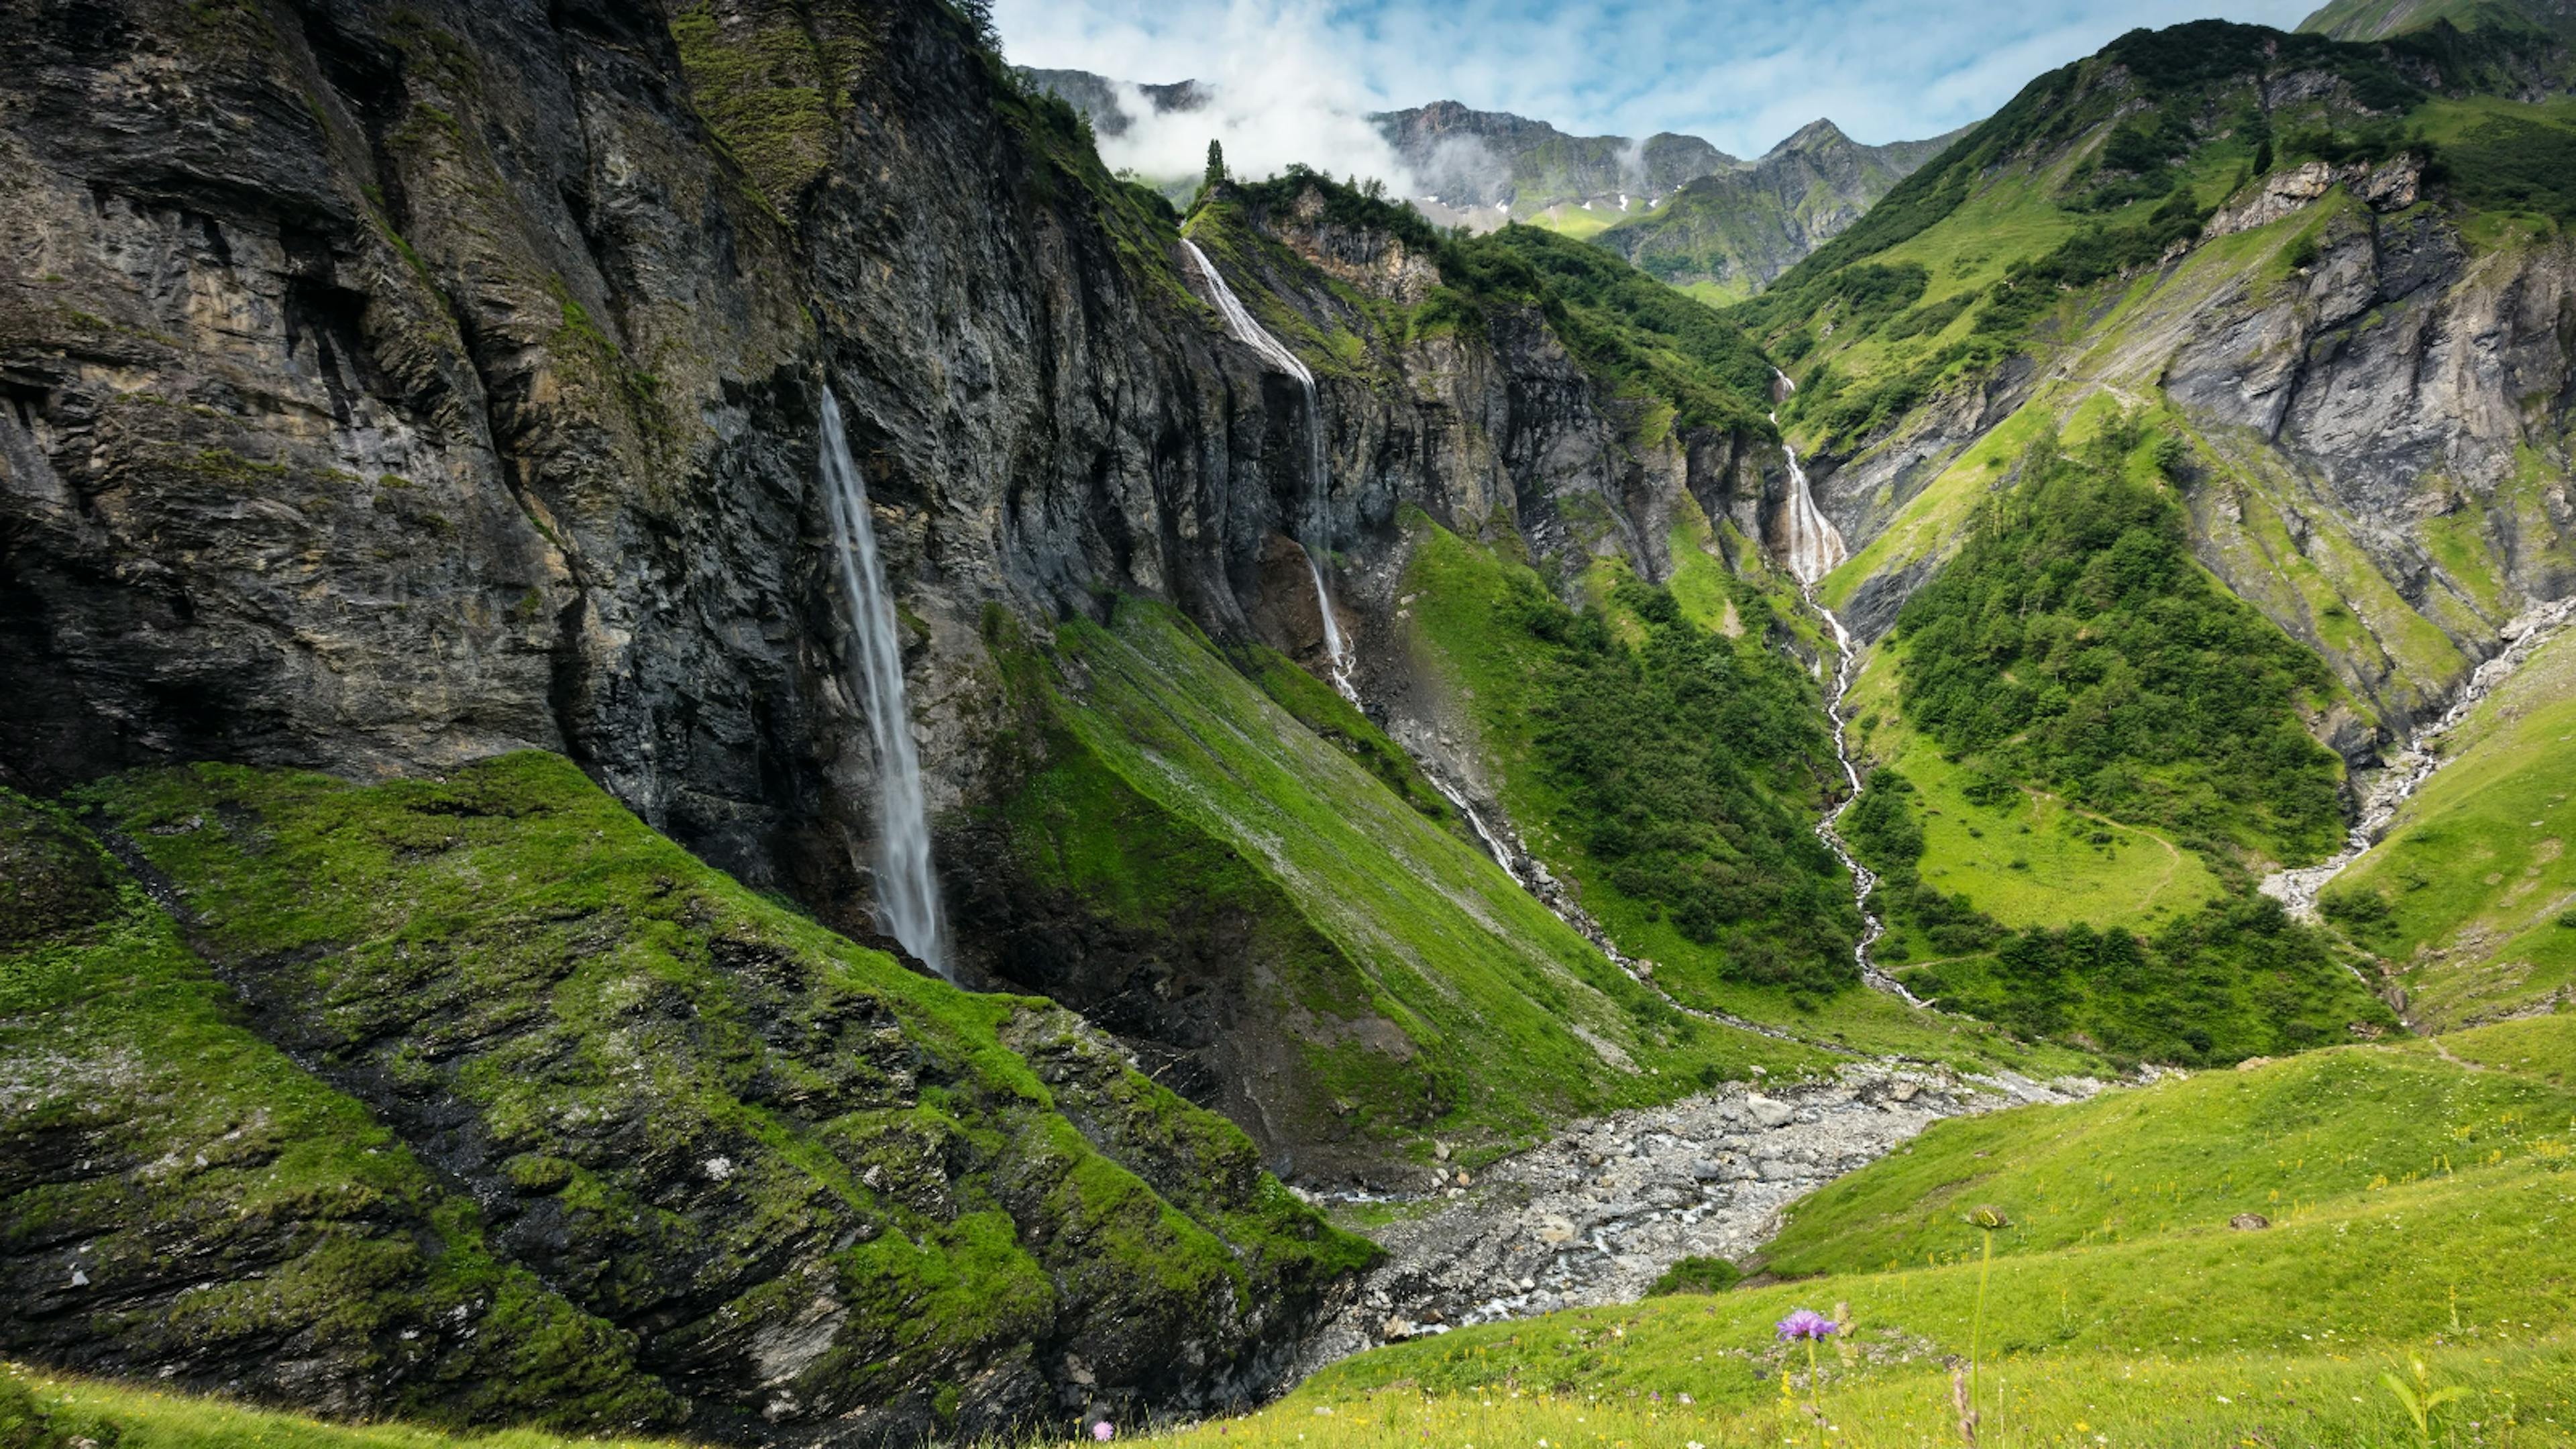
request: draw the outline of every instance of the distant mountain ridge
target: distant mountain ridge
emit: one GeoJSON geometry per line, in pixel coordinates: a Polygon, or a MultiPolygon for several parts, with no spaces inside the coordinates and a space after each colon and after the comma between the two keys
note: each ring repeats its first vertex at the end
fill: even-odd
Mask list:
{"type": "Polygon", "coordinates": [[[1748,164],[1698,137],[1665,132],[1640,140],[1616,135],[1574,136],[1547,123],[1504,112],[1478,111],[1453,100],[1370,117],[1423,184],[1433,220],[1489,228],[1512,218],[1526,219],[1548,207],[1581,203],[1644,204],[1702,176],[1744,169],[1748,164]]]}
{"type": "Polygon", "coordinates": [[[1829,120],[1819,120],[1801,129],[1750,166],[1693,178],[1659,207],[1606,229],[1594,239],[1657,278],[1681,286],[1703,285],[1736,296],[1751,295],[1850,226],[1895,185],[1944,150],[1961,133],[1872,147],[1852,140],[1829,120]]]}
{"type": "MultiPolygon", "coordinates": [[[[1826,118],[1808,124],[1753,161],[1735,157],[1700,137],[1662,131],[1646,138],[1572,135],[1543,120],[1442,101],[1368,116],[1412,173],[1415,194],[1406,198],[1434,223],[1485,231],[1519,220],[1595,241],[1665,281],[1736,297],[1750,295],[1859,218],[1875,201],[1959,134],[1873,147],[1854,141],[1826,118]]],[[[1022,68],[1022,78],[1075,106],[1103,139],[1126,136],[1139,120],[1121,96],[1137,96],[1156,116],[1198,111],[1208,103],[1209,88],[1197,81],[1135,86],[1087,71],[1022,68]]],[[[1185,191],[1197,178],[1148,178],[1170,191],[1185,191]]]]}
{"type": "Polygon", "coordinates": [[[2349,41],[2377,40],[2447,22],[2464,31],[2482,28],[2548,32],[2564,39],[2576,39],[2576,0],[2332,0],[2302,20],[2299,30],[2349,41]]]}

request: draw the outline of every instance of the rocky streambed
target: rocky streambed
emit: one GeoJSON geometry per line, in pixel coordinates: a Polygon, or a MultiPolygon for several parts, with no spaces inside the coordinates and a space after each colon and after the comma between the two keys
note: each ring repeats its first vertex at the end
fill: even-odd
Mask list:
{"type": "Polygon", "coordinates": [[[1829,1080],[1771,1088],[1735,1086],[1666,1106],[1614,1114],[1578,1125],[1550,1142],[1472,1173],[1452,1168],[1452,1184],[1438,1195],[1384,1201],[1396,1218],[1368,1232],[1388,1250],[1384,1263],[1360,1280],[1302,1351],[1297,1376],[1386,1341],[1568,1308],[1635,1301],[1673,1264],[1692,1255],[1746,1260],[1777,1231],[1784,1207],[1821,1185],[1893,1151],[1937,1120],[2025,1104],[2082,1100],[2104,1084],[2076,1077],[2043,1084],[2013,1075],[1973,1076],[1889,1063],[1854,1063],[1829,1080]]]}

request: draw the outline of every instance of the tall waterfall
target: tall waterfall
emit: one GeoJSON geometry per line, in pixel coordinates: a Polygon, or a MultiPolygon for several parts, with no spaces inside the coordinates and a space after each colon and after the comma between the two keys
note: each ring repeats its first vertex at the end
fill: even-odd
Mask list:
{"type": "Polygon", "coordinates": [[[1301,524],[1299,541],[1307,560],[1323,628],[1329,668],[1335,687],[1348,699],[1358,702],[1349,677],[1351,660],[1340,631],[1321,563],[1330,554],[1329,459],[1316,383],[1310,369],[1278,339],[1254,320],[1204,253],[1186,237],[1181,242],[1207,283],[1210,296],[1231,335],[1273,366],[1295,378],[1302,389],[1305,409],[1309,496],[1306,519],[1301,524]]]}
{"type": "MultiPolygon", "coordinates": [[[[1783,522],[1783,554],[1792,575],[1804,586],[1811,586],[1848,558],[1847,545],[1839,531],[1816,504],[1808,478],[1795,453],[1783,437],[1782,446],[1790,474],[1791,490],[1783,522]]],[[[1795,384],[1785,374],[1774,372],[1783,393],[1795,391],[1795,384]]]]}
{"type": "Polygon", "coordinates": [[[835,536],[835,550],[854,628],[853,669],[867,719],[877,770],[877,848],[874,872],[880,926],[911,954],[944,976],[950,975],[945,927],[931,854],[925,797],[917,750],[911,731],[895,608],[879,556],[864,481],[851,456],[835,396],[826,387],[822,406],[820,476],[835,536]]]}

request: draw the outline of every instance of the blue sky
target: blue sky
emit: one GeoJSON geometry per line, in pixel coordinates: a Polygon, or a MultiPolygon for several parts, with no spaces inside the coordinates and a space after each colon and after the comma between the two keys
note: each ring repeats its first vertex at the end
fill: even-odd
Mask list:
{"type": "Polygon", "coordinates": [[[1370,171],[1366,137],[1334,117],[1445,98],[1547,120],[1577,134],[1695,133],[1740,156],[1755,156],[1809,120],[1828,116],[1861,141],[1880,142],[1934,135],[1986,116],[2036,74],[2091,52],[2124,31],[2213,15],[2292,27],[2318,0],[2048,0],[2020,5],[1962,0],[1715,0],[1661,4],[1627,0],[996,0],[995,13],[1010,59],[1020,64],[1087,69],[1134,81],[1214,80],[1238,96],[1238,148],[1341,170],[1370,171]]]}

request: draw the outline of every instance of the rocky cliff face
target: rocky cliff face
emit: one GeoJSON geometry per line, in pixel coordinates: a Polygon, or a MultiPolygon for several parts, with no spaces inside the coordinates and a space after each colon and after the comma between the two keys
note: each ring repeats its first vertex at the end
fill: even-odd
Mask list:
{"type": "MultiPolygon", "coordinates": [[[[0,706],[0,753],[12,782],[44,792],[132,765],[211,758],[386,776],[434,772],[520,746],[562,751],[649,821],[756,887],[786,890],[844,929],[865,930],[872,783],[815,478],[815,409],[827,379],[843,401],[905,617],[914,716],[950,861],[979,873],[974,818],[1025,775],[991,620],[1043,630],[1125,593],[1168,599],[1207,634],[1313,654],[1321,617],[1278,549],[1314,512],[1298,389],[1226,339],[1180,267],[1169,219],[1101,173],[1060,113],[1026,95],[939,5],[783,7],[752,0],[671,9],[463,5],[166,6],[136,3],[35,13],[0,76],[11,269],[0,281],[0,663],[17,687],[0,706]]],[[[1419,338],[1385,320],[1431,284],[1430,260],[1306,210],[1257,220],[1234,281],[1284,325],[1356,341],[1358,360],[1322,380],[1333,483],[1324,507],[1356,633],[1386,616],[1406,509],[1570,559],[1617,552],[1659,577],[1665,515],[1685,493],[1756,526],[1779,471],[1740,439],[1658,430],[1575,362],[1535,312],[1419,338]]]]}
{"type": "MultiPolygon", "coordinates": [[[[2278,173],[2212,218],[2202,239],[2154,268],[2131,305],[2077,333],[2055,367],[2010,366],[1937,400],[1849,459],[1819,469],[1828,508],[1864,540],[1890,525],[1987,433],[2027,406],[2062,414],[2095,394],[2129,402],[2162,395],[2207,450],[2203,483],[2190,499],[2202,557],[2225,581],[2326,657],[2393,736],[2421,721],[2496,644],[2498,628],[2533,601],[2559,598],[2576,586],[2565,456],[2575,394],[2576,256],[2564,241],[2527,236],[2480,246],[2435,208],[2418,207],[2422,168],[2404,159],[2381,168],[2310,165],[2278,173]]],[[[1850,592],[1852,627],[1875,634],[1938,553],[1900,553],[1850,592]]],[[[2375,733],[2343,722],[2330,742],[2359,760],[2376,751],[2375,733]]]]}
{"type": "Polygon", "coordinates": [[[1481,111],[1447,100],[1382,114],[1373,118],[1438,206],[1463,218],[1511,213],[1526,215],[1558,203],[1614,199],[1624,192],[1638,200],[1667,194],[1694,178],[1738,168],[1745,164],[1698,137],[1666,132],[1638,140],[1620,136],[1574,137],[1545,122],[1506,113],[1481,111]]]}

